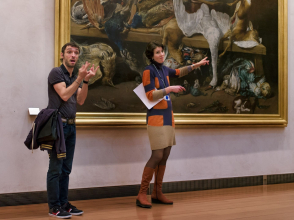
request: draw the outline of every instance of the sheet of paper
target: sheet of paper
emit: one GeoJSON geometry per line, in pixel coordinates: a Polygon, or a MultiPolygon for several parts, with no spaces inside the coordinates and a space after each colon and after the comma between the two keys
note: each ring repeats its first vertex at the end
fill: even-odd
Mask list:
{"type": "Polygon", "coordinates": [[[133,90],[136,94],[138,96],[148,109],[150,109],[155,105],[160,102],[163,98],[155,101],[151,101],[146,97],[145,90],[142,82],[139,86],[138,86],[133,90]]]}

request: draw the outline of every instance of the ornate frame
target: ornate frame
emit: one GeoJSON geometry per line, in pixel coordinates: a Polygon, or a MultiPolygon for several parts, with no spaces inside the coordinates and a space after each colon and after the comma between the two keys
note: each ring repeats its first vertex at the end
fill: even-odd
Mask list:
{"type": "MultiPolygon", "coordinates": [[[[241,115],[231,114],[175,114],[175,123],[178,125],[221,125],[234,126],[238,125],[247,126],[273,126],[286,127],[288,122],[288,85],[287,81],[288,77],[288,38],[287,21],[288,17],[287,6],[287,0],[278,0],[278,23],[279,27],[278,40],[278,58],[279,68],[278,103],[278,114],[241,115]]],[[[118,125],[144,125],[146,122],[146,114],[142,113],[95,113],[77,112],[77,125],[89,126],[100,125],[105,125],[109,126],[118,125]]],[[[60,47],[70,40],[70,0],[55,0],[55,66],[59,66],[60,52],[60,47]]]]}

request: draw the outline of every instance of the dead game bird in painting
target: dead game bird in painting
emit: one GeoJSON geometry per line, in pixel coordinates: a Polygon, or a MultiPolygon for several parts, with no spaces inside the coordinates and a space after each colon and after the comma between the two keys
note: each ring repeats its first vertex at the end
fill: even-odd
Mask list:
{"type": "Polygon", "coordinates": [[[193,88],[192,86],[190,90],[192,95],[195,96],[199,96],[201,95],[206,96],[207,94],[208,93],[203,93],[200,89],[200,84],[198,79],[197,78],[194,82],[193,88]]]}
{"type": "Polygon", "coordinates": [[[189,81],[185,80],[184,81],[182,85],[182,87],[186,88],[184,89],[186,90],[182,91],[183,96],[184,95],[189,94],[191,90],[191,85],[187,82],[189,81]]]}
{"type": "Polygon", "coordinates": [[[187,108],[192,108],[196,107],[196,104],[193,102],[187,104],[187,108]]]}
{"type": "Polygon", "coordinates": [[[93,104],[96,106],[100,108],[101,109],[106,110],[110,110],[115,108],[115,104],[114,104],[110,101],[106,99],[101,97],[100,101],[99,101],[93,104]]]}
{"type": "Polygon", "coordinates": [[[88,16],[85,11],[83,5],[81,1],[76,1],[71,10],[71,18],[75,23],[80,24],[87,24],[89,23],[88,16]]]}
{"type": "Polygon", "coordinates": [[[149,10],[148,11],[144,16],[143,23],[145,26],[149,28],[154,26],[155,25],[156,25],[162,20],[166,18],[168,18],[174,15],[173,2],[170,0],[169,0],[157,5],[149,10]]]}
{"type": "Polygon", "coordinates": [[[120,54],[125,61],[133,71],[140,72],[138,66],[138,62],[135,56],[127,50],[124,39],[123,33],[125,29],[125,22],[130,18],[131,14],[131,10],[137,1],[138,0],[134,0],[124,1],[126,0],[117,1],[121,4],[115,3],[113,5],[111,1],[106,1],[94,0],[83,0],[84,9],[88,15],[89,20],[93,26],[100,30],[103,29],[108,37],[108,39],[114,43],[120,50],[120,54]],[[105,15],[107,7],[112,7],[110,15],[105,15]]]}
{"type": "Polygon", "coordinates": [[[249,99],[249,98],[243,96],[240,96],[236,97],[233,101],[233,110],[235,110],[235,113],[238,114],[250,113],[251,111],[251,103],[249,99]]]}
{"type": "Polygon", "coordinates": [[[83,7],[86,13],[91,24],[98,29],[103,29],[104,12],[104,8],[102,4],[101,5],[100,0],[82,0],[83,4],[83,7]]]}
{"type": "Polygon", "coordinates": [[[237,2],[236,8],[234,14],[231,19],[231,27],[223,37],[222,40],[229,38],[229,43],[222,54],[220,54],[220,57],[223,56],[232,44],[233,42],[239,46],[240,47],[247,48],[251,48],[257,46],[261,41],[261,40],[257,31],[253,29],[253,27],[252,23],[249,19],[248,15],[250,11],[251,7],[251,0],[237,0],[232,3],[227,4],[231,6],[235,5],[237,2]]]}
{"type": "Polygon", "coordinates": [[[95,67],[98,66],[102,67],[98,69],[96,75],[89,80],[89,85],[93,84],[95,82],[101,78],[102,78],[102,84],[105,85],[114,86],[112,80],[114,76],[115,72],[115,62],[116,54],[110,46],[106,44],[102,43],[95,43],[97,44],[87,45],[80,45],[81,50],[81,54],[78,61],[77,66],[78,68],[84,63],[87,61],[94,65],[95,67]],[[102,68],[103,72],[102,74],[101,70],[102,68]]]}

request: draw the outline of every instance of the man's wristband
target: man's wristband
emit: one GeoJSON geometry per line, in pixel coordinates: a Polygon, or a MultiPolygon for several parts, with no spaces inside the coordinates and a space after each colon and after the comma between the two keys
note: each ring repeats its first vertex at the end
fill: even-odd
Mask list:
{"type": "Polygon", "coordinates": [[[85,84],[88,84],[90,82],[88,81],[83,80],[84,85],[85,84]]]}
{"type": "Polygon", "coordinates": [[[76,79],[75,81],[79,86],[80,84],[76,79]]]}

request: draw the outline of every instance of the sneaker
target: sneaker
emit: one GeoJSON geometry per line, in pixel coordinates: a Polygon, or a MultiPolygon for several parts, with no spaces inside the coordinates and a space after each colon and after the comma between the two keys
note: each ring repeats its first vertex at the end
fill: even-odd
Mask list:
{"type": "Polygon", "coordinates": [[[65,203],[62,207],[62,209],[71,214],[72,215],[82,215],[83,213],[83,211],[78,209],[70,203],[69,202],[65,203]]]}
{"type": "Polygon", "coordinates": [[[60,207],[56,206],[56,207],[51,208],[53,209],[49,209],[49,216],[60,218],[66,219],[67,218],[71,218],[72,215],[64,210],[60,207]]]}

